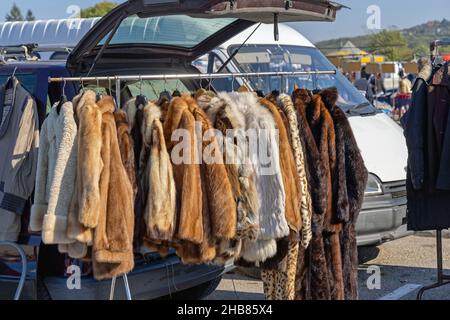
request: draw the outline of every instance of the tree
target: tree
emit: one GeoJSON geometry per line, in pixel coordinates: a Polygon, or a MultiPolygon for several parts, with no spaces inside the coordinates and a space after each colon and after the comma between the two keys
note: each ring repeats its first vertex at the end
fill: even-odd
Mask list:
{"type": "Polygon", "coordinates": [[[115,7],[117,6],[117,3],[115,3],[107,1],[102,1],[102,2],[95,4],[96,5],[81,10],[80,14],[82,19],[83,18],[100,17],[105,15],[115,7]]]}
{"type": "Polygon", "coordinates": [[[9,13],[6,15],[5,20],[8,21],[23,21],[24,19],[21,12],[20,8],[14,3],[9,13]]]}
{"type": "Polygon", "coordinates": [[[370,36],[369,43],[369,50],[374,53],[386,56],[390,61],[399,61],[410,60],[413,55],[412,51],[407,45],[407,41],[400,31],[390,31],[384,30],[370,36]]]}
{"type": "Polygon", "coordinates": [[[35,20],[35,16],[34,16],[32,11],[29,9],[27,12],[26,17],[26,21],[33,21],[35,20]]]}

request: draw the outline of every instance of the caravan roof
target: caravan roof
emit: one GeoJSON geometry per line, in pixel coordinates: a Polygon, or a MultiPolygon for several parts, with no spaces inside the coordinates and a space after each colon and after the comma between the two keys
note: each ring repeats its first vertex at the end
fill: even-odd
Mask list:
{"type": "Polygon", "coordinates": [[[87,19],[76,19],[44,20],[17,22],[6,22],[0,23],[0,46],[10,46],[35,43],[42,47],[46,46],[71,48],[75,46],[81,39],[93,26],[100,18],[91,18],[87,19]]]}

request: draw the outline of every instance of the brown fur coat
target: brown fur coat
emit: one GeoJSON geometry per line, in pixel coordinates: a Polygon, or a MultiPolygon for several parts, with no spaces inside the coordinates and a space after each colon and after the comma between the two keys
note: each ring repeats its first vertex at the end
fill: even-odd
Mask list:
{"type": "Polygon", "coordinates": [[[311,185],[311,194],[313,198],[313,237],[310,247],[306,250],[300,250],[297,269],[297,280],[296,287],[298,299],[357,299],[357,258],[355,224],[362,203],[367,176],[367,172],[346,116],[335,104],[338,96],[336,89],[327,89],[312,97],[304,90],[295,90],[294,99],[298,111],[299,125],[308,152],[309,168],[309,181],[311,185]],[[329,132],[328,137],[334,137],[334,143],[322,139],[324,131],[328,126],[329,132]],[[317,119],[322,118],[322,123],[319,127],[317,119]],[[318,197],[321,193],[324,198],[325,202],[318,197]],[[315,149],[313,139],[319,147],[315,149]],[[324,148],[323,143],[327,143],[328,147],[324,148]]]}
{"type": "Polygon", "coordinates": [[[358,262],[356,236],[355,227],[364,196],[364,192],[367,181],[368,173],[348,120],[345,114],[340,108],[336,106],[338,95],[336,88],[331,88],[319,92],[323,100],[333,119],[335,125],[336,139],[336,152],[337,162],[336,166],[333,192],[334,202],[333,200],[336,219],[343,222],[343,228],[340,234],[340,240],[344,281],[344,294],[346,300],[353,300],[358,299],[358,287],[357,270],[358,262]]]}
{"type": "Polygon", "coordinates": [[[333,121],[320,96],[311,97],[306,90],[295,90],[293,100],[297,109],[300,134],[303,139],[308,161],[308,180],[313,201],[312,230],[313,234],[309,249],[300,249],[297,270],[297,299],[325,300],[343,298],[341,269],[337,269],[337,275],[332,273],[331,266],[340,267],[339,261],[336,265],[329,262],[337,256],[336,251],[340,253],[339,247],[336,247],[336,234],[331,232],[332,204],[332,175],[335,165],[335,137],[333,121]],[[336,275],[337,281],[337,286],[332,280],[336,275]],[[330,255],[331,251],[335,254],[330,255]]]}
{"type": "Polygon", "coordinates": [[[164,124],[164,131],[167,145],[173,161],[174,153],[178,156],[180,151],[186,152],[186,149],[180,149],[180,145],[184,143],[190,151],[187,155],[181,154],[187,158],[188,162],[174,163],[174,175],[177,192],[177,202],[179,210],[176,239],[179,243],[175,245],[178,254],[185,263],[202,263],[212,261],[216,255],[216,243],[224,239],[233,239],[236,235],[236,205],[233,198],[232,189],[223,163],[208,163],[199,157],[209,150],[213,150],[214,156],[223,159],[215,137],[211,136],[203,142],[203,136],[212,126],[203,110],[199,107],[194,99],[187,94],[172,100],[168,110],[166,120],[164,124]],[[183,141],[187,136],[181,138],[182,142],[172,141],[172,134],[181,133],[175,129],[183,129],[187,134],[188,141],[183,141]]]}

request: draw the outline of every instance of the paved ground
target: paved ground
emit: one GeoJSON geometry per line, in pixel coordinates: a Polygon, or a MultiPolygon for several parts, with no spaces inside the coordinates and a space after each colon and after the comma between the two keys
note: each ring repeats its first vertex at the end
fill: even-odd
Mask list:
{"type": "MultiPolygon", "coordinates": [[[[425,233],[418,236],[412,236],[387,243],[371,249],[362,248],[360,255],[366,262],[359,266],[360,299],[369,300],[377,299],[406,300],[415,299],[418,290],[421,286],[430,284],[436,281],[436,255],[435,238],[425,233]],[[378,269],[380,273],[380,289],[375,288],[371,290],[368,289],[367,282],[376,288],[376,283],[371,276],[378,269]]],[[[263,290],[261,281],[242,274],[237,271],[226,275],[215,292],[206,299],[220,299],[243,300],[264,299],[263,290]]],[[[450,300],[450,285],[425,293],[424,299],[450,300]]],[[[446,237],[443,241],[444,251],[444,267],[450,275],[450,239],[446,237]]]]}

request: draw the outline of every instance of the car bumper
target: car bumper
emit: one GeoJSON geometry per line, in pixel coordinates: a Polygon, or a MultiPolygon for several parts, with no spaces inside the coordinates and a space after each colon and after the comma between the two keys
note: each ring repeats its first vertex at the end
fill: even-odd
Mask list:
{"type": "MultiPolygon", "coordinates": [[[[183,265],[177,257],[173,256],[141,266],[137,266],[128,276],[128,278],[132,299],[139,300],[144,300],[153,299],[169,295],[173,293],[191,288],[214,279],[231,270],[233,267],[229,265],[222,267],[207,265],[183,265]]],[[[92,278],[84,277],[81,280],[81,289],[77,289],[69,290],[66,283],[68,278],[54,278],[48,277],[44,281],[52,299],[61,300],[102,300],[109,299],[111,285],[111,281],[97,281],[92,278]]],[[[121,278],[116,281],[115,296],[115,300],[126,299],[124,284],[121,278]]]]}
{"type": "Polygon", "coordinates": [[[406,230],[406,197],[394,199],[389,195],[382,195],[384,196],[372,197],[367,197],[365,200],[356,225],[357,237],[358,246],[373,245],[378,244],[413,234],[406,230]]]}

